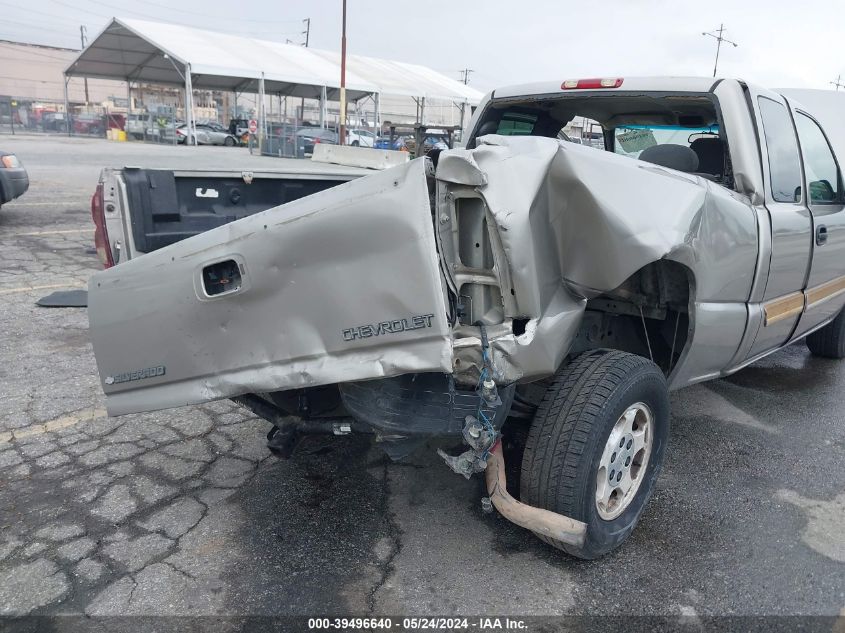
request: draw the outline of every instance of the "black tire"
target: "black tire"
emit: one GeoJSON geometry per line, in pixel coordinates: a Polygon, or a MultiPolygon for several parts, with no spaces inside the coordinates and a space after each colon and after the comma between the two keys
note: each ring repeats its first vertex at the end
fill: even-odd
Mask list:
{"type": "Polygon", "coordinates": [[[224,145],[229,147],[237,145],[236,144],[236,140],[232,137],[227,137],[224,141],[224,145]]]}
{"type": "Polygon", "coordinates": [[[358,147],[360,145],[359,141],[356,140],[351,143],[351,146],[356,147],[358,147]]]}
{"type": "Polygon", "coordinates": [[[661,468],[668,440],[669,416],[668,390],[664,375],[654,362],[640,356],[613,350],[594,350],[578,356],[560,370],[546,392],[531,424],[523,456],[520,486],[522,500],[529,504],[554,511],[587,523],[587,531],[584,546],[577,547],[542,537],[544,541],[574,556],[585,559],[597,558],[620,546],[631,534],[651,494],[661,468]],[[651,453],[641,482],[629,505],[613,520],[605,520],[598,514],[595,498],[599,465],[608,438],[617,420],[633,403],[643,402],[651,409],[654,424],[651,453]]]}
{"type": "Polygon", "coordinates": [[[845,358],[845,311],[839,313],[835,319],[823,327],[817,330],[806,337],[806,343],[808,348],[813,355],[826,358],[839,359],[845,358]]]}

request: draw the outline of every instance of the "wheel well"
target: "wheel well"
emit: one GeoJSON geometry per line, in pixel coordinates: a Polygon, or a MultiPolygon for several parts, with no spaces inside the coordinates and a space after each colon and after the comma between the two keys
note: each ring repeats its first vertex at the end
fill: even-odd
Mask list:
{"type": "Polygon", "coordinates": [[[694,294],[694,279],[691,271],[681,264],[668,260],[660,260],[645,266],[632,275],[616,289],[588,299],[584,319],[571,349],[571,354],[598,348],[612,348],[637,354],[652,359],[667,376],[675,366],[684,350],[689,337],[691,324],[689,316],[690,302],[694,294]]]}

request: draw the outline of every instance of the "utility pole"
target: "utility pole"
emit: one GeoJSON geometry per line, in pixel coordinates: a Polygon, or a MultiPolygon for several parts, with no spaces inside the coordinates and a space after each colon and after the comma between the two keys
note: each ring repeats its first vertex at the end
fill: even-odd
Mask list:
{"type": "MultiPolygon", "coordinates": [[[[310,17],[303,20],[305,26],[305,30],[301,33],[306,36],[305,37],[304,47],[308,48],[310,39],[310,27],[311,19],[310,17]]],[[[304,98],[305,97],[301,98],[299,119],[301,125],[304,121],[304,98]]]]}
{"type": "Polygon", "coordinates": [[[346,116],[347,112],[346,95],[346,33],[347,11],[347,4],[346,0],[342,0],[342,30],[341,53],[341,68],[340,91],[340,132],[339,145],[346,145],[346,116]]]}
{"type": "Polygon", "coordinates": [[[829,83],[835,86],[835,90],[838,91],[840,87],[845,87],[845,83],[842,83],[842,78],[841,74],[840,74],[835,81],[829,83]]]}
{"type": "Polygon", "coordinates": [[[702,35],[712,37],[717,40],[717,47],[716,56],[713,73],[714,78],[716,76],[719,58],[720,49],[723,41],[735,47],[739,45],[729,40],[724,37],[725,29],[724,24],[720,24],[719,29],[713,32],[702,32],[702,35]]]}
{"type": "MultiPolygon", "coordinates": [[[[459,71],[462,76],[462,84],[467,85],[469,81],[469,75],[475,70],[467,68],[459,71]]],[[[460,105],[460,122],[461,130],[463,130],[465,117],[466,101],[460,105]]]]}
{"type": "MultiPolygon", "coordinates": [[[[86,35],[87,29],[84,25],[80,25],[81,49],[84,49],[86,45],[86,35]]],[[[89,93],[88,89],[87,76],[84,79],[84,88],[86,107],[89,102],[89,93]]]]}

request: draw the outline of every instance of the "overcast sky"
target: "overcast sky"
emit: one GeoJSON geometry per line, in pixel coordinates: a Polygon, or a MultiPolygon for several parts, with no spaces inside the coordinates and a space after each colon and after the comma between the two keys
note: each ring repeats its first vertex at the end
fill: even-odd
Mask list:
{"type": "MultiPolygon", "coordinates": [[[[348,52],[423,64],[459,79],[461,69],[471,68],[470,83],[482,91],[510,83],[595,76],[674,75],[712,75],[716,40],[700,35],[725,23],[728,37],[740,46],[723,45],[718,74],[739,77],[770,87],[832,88],[830,82],[845,71],[845,0],[711,0],[706,2],[683,0],[603,0],[577,3],[558,0],[433,0],[414,2],[403,0],[348,0],[348,52]]],[[[341,0],[93,0],[0,0],[0,38],[71,47],[79,45],[79,24],[84,24],[93,38],[113,15],[172,22],[280,41],[304,42],[302,18],[311,18],[310,46],[340,50],[341,0]]]]}

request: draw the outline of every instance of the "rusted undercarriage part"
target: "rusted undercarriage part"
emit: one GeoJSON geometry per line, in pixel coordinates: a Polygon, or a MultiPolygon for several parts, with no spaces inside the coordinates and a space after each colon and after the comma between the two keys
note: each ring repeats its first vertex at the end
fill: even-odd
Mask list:
{"type": "Polygon", "coordinates": [[[588,289],[572,287],[572,291],[587,297],[586,310],[579,329],[569,349],[571,355],[598,348],[614,348],[650,358],[669,376],[677,364],[686,346],[690,331],[689,309],[692,284],[689,270],[676,262],[661,260],[643,267],[616,289],[598,294],[588,289]]]}
{"type": "Polygon", "coordinates": [[[277,457],[286,459],[291,456],[298,442],[303,435],[315,434],[328,435],[345,435],[355,432],[373,432],[369,427],[360,424],[350,417],[340,416],[306,419],[291,415],[265,399],[255,394],[247,394],[232,398],[232,401],[246,408],[258,416],[274,425],[267,435],[267,448],[277,457]]]}
{"type": "Polygon", "coordinates": [[[504,459],[502,454],[501,441],[497,441],[489,451],[485,476],[488,496],[501,515],[510,521],[539,535],[577,546],[583,545],[587,527],[585,523],[557,513],[527,505],[513,498],[507,491],[504,459]]]}

